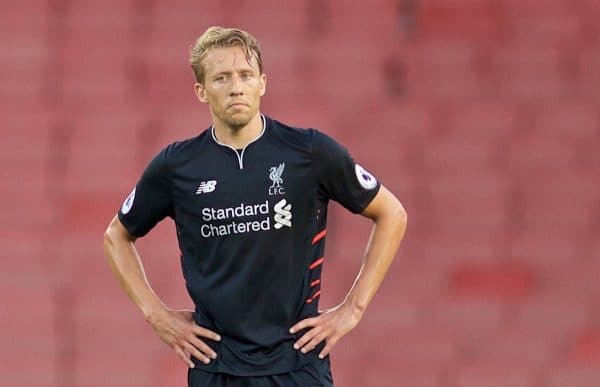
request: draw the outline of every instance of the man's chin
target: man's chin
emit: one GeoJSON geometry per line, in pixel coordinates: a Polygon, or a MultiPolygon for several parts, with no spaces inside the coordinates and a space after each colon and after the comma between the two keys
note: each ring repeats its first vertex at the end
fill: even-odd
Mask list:
{"type": "Polygon", "coordinates": [[[248,125],[251,120],[252,117],[248,116],[245,114],[236,114],[226,118],[228,119],[224,120],[230,128],[235,129],[240,129],[248,125]]]}

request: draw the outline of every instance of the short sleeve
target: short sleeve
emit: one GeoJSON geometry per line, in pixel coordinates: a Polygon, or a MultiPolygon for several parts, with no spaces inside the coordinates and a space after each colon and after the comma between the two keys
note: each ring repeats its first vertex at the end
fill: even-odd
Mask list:
{"type": "Polygon", "coordinates": [[[313,135],[312,150],[314,169],[320,194],[327,199],[332,199],[338,202],[353,213],[361,213],[369,204],[380,190],[380,184],[375,177],[353,159],[347,150],[330,137],[314,129],[313,135]]]}
{"type": "Polygon", "coordinates": [[[170,190],[167,160],[166,153],[168,148],[165,148],[149,163],[140,179],[132,191],[123,203],[119,211],[118,215],[121,222],[130,234],[139,237],[146,235],[156,224],[168,216],[173,216],[173,205],[170,190]]]}

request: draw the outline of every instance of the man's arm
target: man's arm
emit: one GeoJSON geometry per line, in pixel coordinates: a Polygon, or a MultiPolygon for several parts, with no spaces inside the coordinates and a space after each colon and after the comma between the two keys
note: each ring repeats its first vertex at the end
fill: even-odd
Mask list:
{"type": "Polygon", "coordinates": [[[310,328],[294,345],[295,349],[300,350],[304,353],[311,351],[325,339],[326,345],[319,355],[322,359],[328,355],[336,342],[354,328],[362,318],[368,306],[382,282],[392,262],[405,232],[407,221],[407,215],[402,205],[390,191],[381,185],[380,191],[361,214],[373,220],[375,224],[368,243],[361,268],[352,287],[343,302],[337,306],[324,312],[317,317],[305,319],[294,325],[289,331],[293,333],[306,328],[310,328]]]}
{"type": "Polygon", "coordinates": [[[203,337],[218,341],[220,338],[218,334],[195,324],[192,311],[175,311],[167,308],[152,289],[148,281],[140,258],[135,246],[136,238],[127,231],[116,215],[109,225],[104,235],[104,251],[112,270],[119,281],[121,286],[142,312],[147,320],[162,340],[178,354],[186,364],[193,368],[194,364],[189,356],[193,356],[207,364],[216,357],[216,353],[199,337],[203,337]]]}

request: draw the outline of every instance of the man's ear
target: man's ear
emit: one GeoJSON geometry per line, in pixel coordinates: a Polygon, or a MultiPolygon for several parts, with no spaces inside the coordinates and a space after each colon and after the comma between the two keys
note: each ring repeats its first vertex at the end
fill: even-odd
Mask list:
{"type": "Polygon", "coordinates": [[[267,78],[266,74],[262,73],[260,77],[260,85],[261,83],[260,90],[260,96],[264,96],[266,92],[266,88],[267,78]]]}
{"type": "Polygon", "coordinates": [[[199,101],[203,103],[208,103],[208,100],[206,96],[206,92],[204,87],[200,82],[199,84],[198,82],[194,84],[194,87],[195,93],[199,101]]]}

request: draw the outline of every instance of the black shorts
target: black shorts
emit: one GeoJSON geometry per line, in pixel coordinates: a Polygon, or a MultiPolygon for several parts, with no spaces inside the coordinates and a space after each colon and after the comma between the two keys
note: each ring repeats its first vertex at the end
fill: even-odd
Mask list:
{"type": "Polygon", "coordinates": [[[237,376],[219,373],[215,373],[194,369],[188,369],[188,387],[297,387],[333,387],[333,380],[331,374],[329,356],[317,365],[309,364],[303,368],[282,374],[263,376],[237,376]]]}

